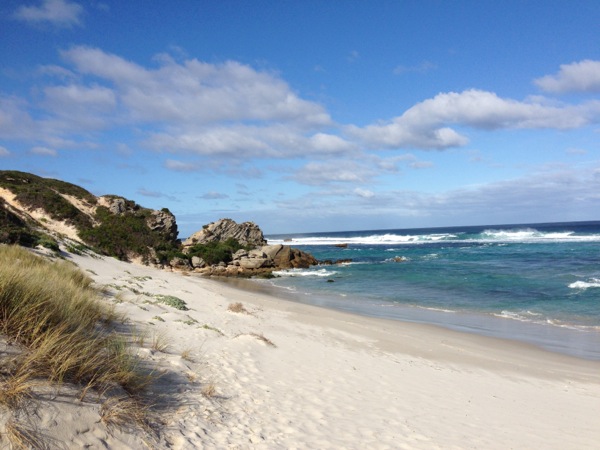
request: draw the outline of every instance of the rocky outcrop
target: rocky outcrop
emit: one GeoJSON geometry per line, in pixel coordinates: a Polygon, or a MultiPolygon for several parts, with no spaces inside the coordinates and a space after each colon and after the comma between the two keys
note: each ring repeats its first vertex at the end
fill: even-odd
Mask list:
{"type": "Polygon", "coordinates": [[[178,232],[175,217],[166,209],[159,211],[144,208],[132,201],[119,196],[109,195],[97,197],[81,187],[65,182],[16,171],[0,171],[0,242],[13,243],[34,246],[49,242],[59,249],[58,242],[68,238],[73,241],[84,243],[98,252],[127,260],[141,259],[147,264],[160,264],[170,254],[179,250],[178,232]]]}
{"type": "Polygon", "coordinates": [[[205,274],[217,276],[236,276],[241,277],[264,276],[271,275],[273,271],[286,269],[301,268],[306,268],[319,263],[312,255],[297,249],[292,248],[286,245],[266,245],[252,250],[239,250],[232,255],[232,260],[228,265],[222,264],[204,267],[197,271],[205,274]]]}
{"type": "Polygon", "coordinates": [[[262,251],[271,259],[273,260],[274,266],[279,269],[302,268],[307,268],[318,263],[318,261],[310,254],[286,245],[272,245],[268,246],[262,247],[262,251]]]}
{"type": "Polygon", "coordinates": [[[169,211],[164,209],[159,211],[155,210],[151,212],[150,216],[146,219],[146,223],[149,229],[162,235],[169,240],[174,241],[177,239],[178,233],[178,229],[175,216],[169,211]]]}
{"type": "Polygon", "coordinates": [[[239,276],[270,275],[274,270],[297,268],[306,268],[319,263],[312,255],[286,245],[268,245],[263,233],[255,223],[247,222],[239,224],[230,219],[222,219],[205,226],[182,244],[177,239],[178,231],[175,216],[166,208],[159,211],[145,208],[126,198],[115,195],[95,196],[81,187],[58,180],[48,179],[17,171],[0,171],[0,243],[16,243],[29,246],[44,245],[59,251],[59,244],[65,248],[65,236],[75,243],[82,243],[99,253],[180,271],[192,271],[214,275],[239,276]],[[194,245],[205,245],[211,248],[193,249],[194,245]],[[231,239],[238,241],[231,245],[226,242],[231,239]],[[215,241],[226,245],[214,245],[215,241]]]}
{"type": "Polygon", "coordinates": [[[126,213],[128,209],[127,206],[127,202],[125,198],[114,196],[102,196],[98,198],[98,204],[107,208],[111,214],[120,215],[126,213]]]}
{"type": "Polygon", "coordinates": [[[267,242],[262,232],[258,226],[252,222],[246,222],[239,224],[230,219],[222,219],[204,226],[203,229],[195,233],[183,242],[184,248],[199,244],[204,244],[217,241],[223,242],[230,238],[237,240],[241,245],[255,247],[265,245],[267,242]]]}

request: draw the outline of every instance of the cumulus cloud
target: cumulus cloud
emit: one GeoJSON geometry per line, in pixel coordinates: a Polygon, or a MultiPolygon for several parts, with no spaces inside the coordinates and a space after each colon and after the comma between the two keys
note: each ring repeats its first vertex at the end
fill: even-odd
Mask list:
{"type": "Polygon", "coordinates": [[[146,145],[155,149],[173,153],[186,152],[206,156],[226,156],[239,159],[256,158],[282,158],[300,156],[311,154],[324,155],[344,154],[357,149],[356,145],[337,136],[324,133],[318,133],[306,136],[302,129],[290,124],[269,124],[261,126],[240,124],[231,124],[227,126],[172,127],[166,131],[152,134],[147,141],[146,145]]]}
{"type": "Polygon", "coordinates": [[[543,90],[549,92],[555,93],[578,92],[600,92],[600,61],[587,60],[561,65],[558,73],[553,75],[548,75],[534,80],[535,84],[543,90]]]}
{"type": "Polygon", "coordinates": [[[82,24],[83,7],[77,3],[66,0],[43,0],[39,6],[22,6],[17,9],[14,15],[15,18],[32,24],[43,23],[49,23],[56,26],[63,27],[69,27],[82,24]]]}
{"type": "Polygon", "coordinates": [[[11,152],[10,154],[9,150],[2,146],[0,146],[0,157],[6,157],[10,156],[11,152]]]}
{"type": "Polygon", "coordinates": [[[52,118],[45,121],[53,129],[77,130],[94,130],[104,128],[114,122],[117,103],[116,94],[110,89],[99,85],[86,86],[74,84],[63,86],[49,86],[44,89],[45,100],[44,105],[48,111],[52,113],[52,118]]]}
{"type": "Polygon", "coordinates": [[[346,128],[347,133],[359,139],[369,148],[400,148],[411,147],[425,149],[442,149],[462,146],[468,144],[468,138],[455,131],[449,125],[466,126],[479,129],[490,130],[511,128],[534,129],[546,128],[565,129],[580,127],[597,121],[600,117],[600,102],[594,101],[575,106],[555,106],[546,104],[538,99],[531,99],[525,102],[502,98],[491,92],[472,89],[458,93],[454,92],[443,93],[419,103],[409,109],[403,114],[387,123],[379,123],[360,128],[352,125],[346,128]]]}
{"type": "Polygon", "coordinates": [[[305,165],[301,168],[290,178],[302,184],[316,186],[334,183],[363,183],[373,177],[376,173],[372,168],[367,165],[351,160],[342,160],[338,161],[312,162],[305,165]]]}
{"type": "Polygon", "coordinates": [[[191,59],[180,63],[168,58],[161,58],[158,68],[149,69],[113,54],[107,53],[99,49],[79,46],[63,52],[62,56],[81,73],[101,78],[115,85],[121,100],[135,118],[146,121],[162,121],[173,123],[203,124],[224,121],[265,120],[291,121],[310,126],[331,124],[331,119],[322,106],[302,99],[280,78],[271,73],[258,71],[249,66],[235,61],[213,64],[191,59]]]}

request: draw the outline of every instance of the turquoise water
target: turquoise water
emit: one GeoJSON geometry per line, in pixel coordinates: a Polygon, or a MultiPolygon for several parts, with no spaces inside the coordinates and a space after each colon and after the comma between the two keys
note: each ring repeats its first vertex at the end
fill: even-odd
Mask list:
{"type": "Polygon", "coordinates": [[[293,295],[296,300],[373,316],[432,323],[466,331],[527,341],[549,349],[587,358],[600,359],[600,222],[575,223],[369,231],[266,236],[270,244],[285,243],[312,253],[319,260],[350,259],[349,263],[278,272],[279,278],[270,281],[275,287],[293,295]],[[345,249],[335,244],[348,244],[345,249]]]}

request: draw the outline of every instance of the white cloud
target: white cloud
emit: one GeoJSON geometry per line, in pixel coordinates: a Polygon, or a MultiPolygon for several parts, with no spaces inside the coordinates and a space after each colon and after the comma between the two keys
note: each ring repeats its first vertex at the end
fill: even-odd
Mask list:
{"type": "Polygon", "coordinates": [[[557,93],[576,92],[600,92],[600,61],[587,60],[561,65],[558,73],[554,75],[548,75],[534,80],[535,84],[543,90],[549,92],[557,93]]]}
{"type": "Polygon", "coordinates": [[[333,183],[363,183],[374,176],[376,172],[365,164],[361,164],[357,161],[345,160],[335,160],[337,161],[317,162],[310,162],[297,171],[291,178],[302,184],[317,186],[318,185],[325,185],[333,183]]]}
{"type": "Polygon", "coordinates": [[[45,156],[56,157],[57,155],[57,151],[53,149],[45,147],[40,146],[36,146],[36,147],[31,148],[30,153],[33,154],[40,156],[45,156]]]}
{"type": "MultiPolygon", "coordinates": [[[[600,169],[578,170],[566,167],[541,170],[523,177],[437,193],[428,193],[409,190],[378,191],[376,195],[368,197],[368,190],[364,189],[320,191],[318,196],[313,193],[297,198],[290,198],[277,202],[277,209],[270,213],[275,217],[292,217],[299,209],[303,211],[303,226],[298,229],[339,229],[339,224],[351,218],[354,230],[381,225],[383,217],[392,226],[402,223],[404,227],[419,226],[442,226],[468,224],[527,223],[573,220],[593,220],[600,203],[600,169]],[[355,195],[346,195],[349,191],[355,195]]],[[[285,226],[285,219],[280,223],[285,226]]]]}
{"type": "Polygon", "coordinates": [[[354,188],[354,193],[358,196],[364,198],[371,198],[375,196],[375,193],[369,190],[364,189],[360,188],[356,188],[355,190],[354,188]]]}
{"type": "Polygon", "coordinates": [[[27,111],[29,105],[23,100],[15,97],[3,96],[0,93],[0,138],[14,139],[25,138],[38,135],[38,127],[27,111]]]}
{"type": "Polygon", "coordinates": [[[11,153],[5,147],[1,146],[0,147],[0,157],[7,157],[11,155],[11,153]]]}
{"type": "Polygon", "coordinates": [[[132,116],[138,120],[185,124],[196,126],[221,121],[289,121],[308,126],[321,126],[331,124],[331,119],[322,106],[299,98],[284,81],[273,74],[259,71],[235,61],[229,61],[219,64],[210,64],[195,59],[187,60],[180,64],[171,59],[161,58],[157,69],[148,69],[115,55],[106,53],[99,49],[84,47],[76,47],[62,53],[64,58],[75,66],[80,73],[96,76],[114,84],[124,105],[128,108],[132,116]]]}
{"type": "Polygon", "coordinates": [[[89,130],[102,129],[115,120],[115,111],[117,104],[116,94],[110,89],[99,85],[86,86],[74,84],[63,86],[49,86],[44,89],[44,105],[48,111],[52,113],[53,117],[45,120],[46,125],[55,130],[61,129],[83,131],[89,130]]]}
{"type": "Polygon", "coordinates": [[[296,126],[283,123],[278,123],[261,126],[238,124],[190,127],[192,126],[180,127],[174,126],[163,132],[153,133],[145,143],[148,147],[172,153],[184,152],[205,156],[225,156],[236,159],[263,158],[278,158],[301,157],[311,155],[337,155],[348,154],[358,148],[355,144],[335,135],[323,133],[317,133],[313,135],[296,126]]]}
{"type": "Polygon", "coordinates": [[[43,0],[40,6],[22,6],[17,9],[14,16],[18,19],[30,23],[50,23],[56,26],[65,27],[69,27],[82,24],[82,16],[84,11],[82,6],[76,3],[66,0],[43,0]]]}
{"type": "Polygon", "coordinates": [[[580,127],[597,121],[600,117],[600,102],[593,101],[577,106],[551,106],[535,100],[524,102],[498,97],[495,93],[473,89],[458,93],[454,92],[440,94],[417,104],[398,117],[387,123],[379,123],[361,128],[352,125],[346,128],[347,133],[359,139],[369,148],[399,148],[412,147],[424,149],[441,149],[466,145],[469,139],[448,126],[450,125],[466,126],[488,130],[512,128],[534,129],[545,128],[566,129],[580,127]]]}

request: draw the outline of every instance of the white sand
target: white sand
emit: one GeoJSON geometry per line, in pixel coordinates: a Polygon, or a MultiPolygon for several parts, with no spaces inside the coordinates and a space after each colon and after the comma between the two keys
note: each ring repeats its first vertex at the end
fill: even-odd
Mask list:
{"type": "MultiPolygon", "coordinates": [[[[291,448],[315,449],[454,448],[503,449],[593,449],[600,444],[600,363],[558,355],[517,343],[453,332],[429,326],[366,318],[299,304],[237,289],[215,281],[123,263],[108,258],[98,259],[76,256],[72,258],[100,284],[108,286],[119,295],[118,311],[126,313],[139,330],[148,330],[148,337],[139,354],[168,371],[154,388],[156,403],[166,423],[156,448],[191,449],[201,448],[268,449],[291,448]],[[155,302],[156,298],[131,291],[180,297],[191,309],[184,312],[155,302]],[[152,336],[166,336],[170,346],[165,352],[150,350],[152,336]],[[228,312],[228,305],[240,301],[251,314],[228,312]],[[212,385],[216,391],[210,397],[201,393],[212,385]],[[191,361],[180,356],[189,351],[191,361]],[[275,348],[259,337],[271,340],[275,348]]],[[[147,448],[140,434],[108,433],[99,422],[97,414],[74,414],[75,405],[49,400],[44,417],[43,432],[67,448],[147,448]]]]}

